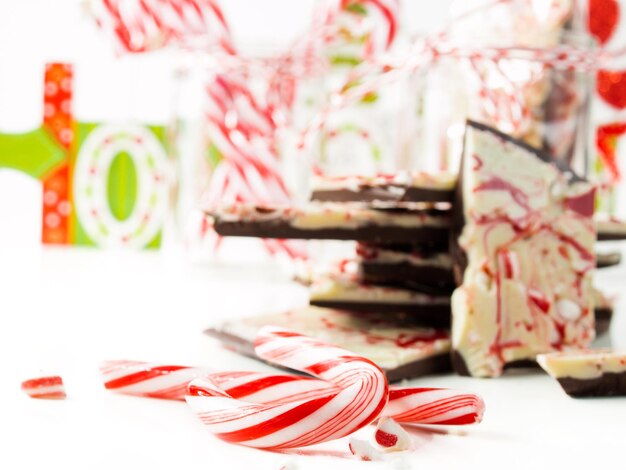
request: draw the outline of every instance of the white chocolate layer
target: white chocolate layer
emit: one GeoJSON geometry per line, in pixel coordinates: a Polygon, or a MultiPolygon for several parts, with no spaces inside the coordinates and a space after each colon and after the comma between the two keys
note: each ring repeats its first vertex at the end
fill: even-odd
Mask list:
{"type": "Polygon", "coordinates": [[[593,350],[569,351],[537,355],[537,360],[540,366],[551,376],[556,379],[568,377],[578,379],[592,379],[600,377],[605,373],[621,373],[626,372],[626,352],[619,352],[606,349],[593,350]]]}
{"type": "Polygon", "coordinates": [[[373,322],[364,317],[332,309],[310,307],[284,313],[259,316],[225,323],[220,329],[224,332],[253,342],[260,327],[268,325],[283,327],[314,337],[346,349],[370,359],[383,368],[392,369],[408,363],[449,352],[450,342],[448,334],[442,330],[418,327],[400,327],[381,321],[373,322]]]}
{"type": "Polygon", "coordinates": [[[533,152],[490,131],[470,124],[466,130],[463,172],[463,205],[465,225],[458,243],[466,253],[468,262],[462,285],[454,293],[452,299],[453,323],[453,347],[464,359],[469,373],[474,376],[500,376],[506,363],[521,360],[534,359],[537,354],[569,347],[586,348],[594,337],[592,274],[595,264],[594,253],[595,232],[592,220],[593,190],[591,185],[583,181],[569,182],[568,176],[551,164],[544,162],[533,152]]]}
{"type": "Polygon", "coordinates": [[[449,227],[450,219],[444,212],[440,215],[432,215],[418,209],[424,209],[423,205],[414,205],[415,211],[398,211],[384,208],[374,209],[358,203],[319,203],[313,202],[301,207],[275,206],[259,206],[248,204],[236,204],[222,207],[215,214],[220,220],[236,222],[284,220],[294,227],[302,229],[353,229],[373,225],[408,228],[433,227],[449,227]]]}
{"type": "Polygon", "coordinates": [[[374,188],[378,187],[389,188],[398,187],[401,189],[412,187],[422,189],[447,190],[453,190],[458,176],[454,173],[448,172],[431,173],[427,172],[414,172],[400,171],[393,174],[379,174],[371,176],[359,176],[361,175],[338,177],[316,177],[313,181],[313,191],[347,190],[356,192],[363,188],[374,188]]]}
{"type": "Polygon", "coordinates": [[[450,296],[433,296],[405,289],[367,284],[361,284],[351,276],[327,276],[313,279],[310,286],[310,301],[331,301],[390,304],[415,305],[448,305],[450,301],[450,296]]]}
{"type": "Polygon", "coordinates": [[[597,232],[600,233],[615,235],[621,235],[626,237],[626,221],[622,220],[612,217],[596,217],[594,220],[597,232]]]}

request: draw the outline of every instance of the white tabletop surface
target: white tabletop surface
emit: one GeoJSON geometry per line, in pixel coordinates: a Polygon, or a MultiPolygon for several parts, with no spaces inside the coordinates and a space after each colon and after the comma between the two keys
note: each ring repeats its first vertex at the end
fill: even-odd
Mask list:
{"type": "MultiPolygon", "coordinates": [[[[202,334],[203,328],[223,318],[280,310],[305,303],[305,293],[274,268],[253,266],[216,268],[189,264],[175,251],[160,253],[116,253],[70,249],[15,250],[0,248],[0,349],[2,360],[0,396],[0,469],[16,469],[235,469],[324,468],[509,469],[588,468],[624,468],[624,446],[626,442],[626,398],[574,400],[566,396],[555,381],[539,372],[511,375],[495,380],[468,379],[449,375],[412,380],[413,385],[454,387],[482,394],[487,406],[484,422],[469,429],[449,433],[414,431],[414,451],[396,456],[389,462],[369,463],[324,455],[333,452],[347,457],[347,442],[343,440],[308,450],[301,455],[286,455],[249,449],[223,443],[207,433],[185,403],[121,396],[103,390],[97,364],[106,359],[134,359],[226,369],[263,370],[268,367],[225,350],[202,334]],[[20,391],[20,381],[43,373],[61,373],[69,396],[65,401],[31,400],[20,391]]],[[[626,268],[613,268],[600,273],[596,283],[612,292],[623,290],[626,268]]],[[[610,336],[614,346],[626,349],[626,313],[620,303],[610,336]]]]}

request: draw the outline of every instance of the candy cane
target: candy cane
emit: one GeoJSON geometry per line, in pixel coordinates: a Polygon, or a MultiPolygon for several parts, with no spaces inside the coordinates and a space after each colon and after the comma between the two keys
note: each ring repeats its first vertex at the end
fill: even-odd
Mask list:
{"type": "MultiPolygon", "coordinates": [[[[216,75],[207,87],[207,113],[209,135],[213,143],[221,152],[225,160],[221,165],[229,161],[229,165],[221,169],[229,175],[228,196],[240,202],[275,203],[289,204],[290,196],[283,180],[277,157],[273,148],[276,126],[269,108],[261,105],[243,83],[236,77],[216,75]],[[231,130],[226,125],[230,115],[234,117],[231,130]]],[[[290,241],[263,241],[271,255],[282,251],[292,258],[306,258],[306,250],[290,241]]],[[[211,190],[211,198],[206,202],[212,206],[223,202],[223,195],[211,190]]]]}
{"type": "MultiPolygon", "coordinates": [[[[272,107],[261,105],[255,98],[244,79],[230,73],[227,78],[218,75],[207,88],[207,112],[210,138],[226,159],[236,161],[223,166],[216,182],[233,200],[262,203],[274,202],[285,203],[291,200],[282,178],[276,156],[272,149],[276,124],[273,120],[272,107]],[[223,127],[228,115],[235,115],[237,123],[232,130],[223,127]],[[233,135],[243,136],[243,141],[235,143],[233,135]]],[[[213,53],[221,57],[235,59],[236,53],[224,15],[215,0],[93,0],[91,4],[92,11],[99,25],[114,36],[119,48],[126,52],[143,52],[156,49],[171,43],[183,43],[191,37],[200,35],[208,37],[217,45],[213,53]]],[[[283,251],[291,256],[295,255],[302,256],[302,250],[285,246],[283,251]]],[[[210,197],[211,202],[218,200],[221,193],[212,190],[210,197]]],[[[272,242],[275,248],[283,246],[287,242],[272,242]]],[[[233,63],[242,64],[238,57],[233,63]]]]}
{"type": "MultiPolygon", "coordinates": [[[[327,382],[306,377],[283,374],[248,372],[217,372],[196,367],[128,361],[109,361],[101,367],[105,387],[109,390],[131,395],[174,400],[184,400],[188,383],[197,378],[208,377],[221,388],[235,398],[243,398],[239,393],[231,389],[235,386],[249,390],[254,389],[259,392],[265,389],[265,385],[273,380],[282,383],[288,382],[311,391],[331,391],[336,388],[327,382]],[[239,382],[228,382],[233,378],[238,378],[239,382]]],[[[391,386],[389,390],[389,401],[381,415],[406,424],[438,424],[459,425],[479,423],[482,419],[485,403],[476,395],[448,389],[403,387],[391,386]]],[[[290,390],[279,391],[275,389],[265,394],[266,402],[256,397],[255,402],[264,403],[275,400],[281,401],[292,394],[290,390]]]]}
{"type": "MultiPolygon", "coordinates": [[[[474,47],[457,44],[448,39],[448,30],[461,20],[483,13],[502,4],[510,3],[514,0],[496,0],[469,10],[462,15],[449,21],[441,30],[415,41],[410,52],[398,60],[384,60],[364,63],[353,70],[344,83],[331,97],[328,104],[313,118],[302,134],[300,140],[300,148],[308,147],[312,144],[314,135],[318,133],[332,113],[359,102],[363,97],[396,81],[400,78],[426,69],[442,57],[489,62],[496,64],[503,59],[513,59],[536,63],[560,70],[579,70],[587,72],[603,68],[608,63],[624,54],[626,48],[615,50],[593,50],[564,45],[547,48],[517,47],[474,47]]],[[[527,115],[527,110],[522,109],[518,96],[507,95],[505,99],[516,107],[511,111],[516,119],[527,115]]]]}
{"type": "Polygon", "coordinates": [[[448,389],[432,388],[408,388],[404,389],[391,389],[389,404],[384,413],[398,422],[425,424],[452,425],[472,424],[481,422],[485,407],[481,398],[476,395],[448,389]]]}
{"type": "Polygon", "coordinates": [[[125,52],[144,52],[162,47],[173,42],[183,43],[188,38],[194,36],[208,37],[222,49],[232,51],[233,49],[227,24],[220,8],[214,0],[92,0],[89,7],[99,26],[114,38],[118,48],[125,52]]]}
{"type": "MultiPolygon", "coordinates": [[[[327,2],[316,12],[314,24],[311,33],[314,37],[319,36],[322,31],[326,43],[343,42],[341,27],[345,27],[340,20],[341,15],[352,14],[351,10],[356,7],[361,7],[372,22],[369,27],[367,42],[365,50],[365,59],[375,58],[377,54],[390,48],[397,35],[399,19],[399,0],[332,0],[327,2]]],[[[361,14],[356,14],[355,19],[362,20],[361,14]]]]}
{"type": "MultiPolygon", "coordinates": [[[[132,395],[158,398],[182,400],[190,382],[192,387],[200,387],[193,393],[225,394],[234,399],[245,399],[248,407],[251,403],[270,405],[294,403],[302,404],[307,401],[324,400],[331,396],[336,397],[343,385],[331,382],[286,374],[247,372],[213,372],[200,368],[129,361],[112,361],[101,366],[105,387],[109,390],[132,395]]],[[[456,425],[477,423],[481,421],[484,409],[484,402],[477,396],[452,390],[392,387],[389,392],[389,402],[380,415],[407,424],[441,424],[456,425]]],[[[273,349],[279,353],[270,353],[266,358],[279,356],[282,365],[286,354],[290,354],[289,349],[277,344],[273,349]]],[[[329,354],[338,357],[354,358],[352,354],[331,347],[329,354]]],[[[304,349],[318,347],[319,342],[311,341],[304,349]]],[[[385,432],[384,420],[378,426],[385,432]]],[[[287,360],[300,362],[300,359],[291,358],[287,360]]],[[[330,346],[322,344],[326,349],[330,346]]]]}
{"type": "Polygon", "coordinates": [[[344,350],[296,333],[268,327],[260,331],[255,344],[255,352],[259,357],[290,368],[311,374],[338,387],[339,390],[311,400],[297,400],[287,403],[272,403],[262,404],[240,401],[227,394],[214,381],[204,378],[195,379],[189,384],[187,401],[210,431],[223,440],[252,447],[271,449],[282,449],[311,445],[339,438],[348,435],[373,421],[380,413],[386,404],[388,395],[388,385],[384,374],[380,368],[370,361],[344,350]]]}
{"type": "Polygon", "coordinates": [[[184,400],[188,385],[192,380],[203,377],[208,377],[224,391],[235,398],[262,403],[272,401],[289,402],[295,394],[299,398],[309,399],[319,394],[327,394],[337,389],[326,382],[314,379],[286,374],[251,372],[217,372],[195,367],[127,361],[109,361],[101,367],[105,389],[129,395],[174,400],[184,400]]]}

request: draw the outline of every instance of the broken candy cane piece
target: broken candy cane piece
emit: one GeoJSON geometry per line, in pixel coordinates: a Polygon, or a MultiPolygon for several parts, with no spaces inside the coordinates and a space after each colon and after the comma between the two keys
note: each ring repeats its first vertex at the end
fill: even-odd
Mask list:
{"type": "Polygon", "coordinates": [[[437,425],[467,425],[481,422],[485,408],[484,401],[477,395],[449,389],[431,388],[393,388],[390,390],[389,403],[383,412],[387,416],[392,416],[395,421],[406,423],[413,423],[437,425]]]}
{"type": "Polygon", "coordinates": [[[410,445],[410,437],[408,434],[397,422],[390,418],[384,417],[378,422],[374,437],[377,444],[384,448],[386,452],[401,451],[409,449],[410,445]]]}
{"type": "Polygon", "coordinates": [[[363,461],[377,461],[384,460],[384,454],[378,450],[371,444],[368,441],[354,438],[350,438],[349,443],[349,449],[352,454],[356,457],[363,461]]]}
{"type": "Polygon", "coordinates": [[[66,394],[62,378],[59,376],[47,376],[45,377],[40,377],[27,380],[21,383],[21,389],[32,398],[43,399],[66,399],[66,394]]]}
{"type": "Polygon", "coordinates": [[[378,423],[374,435],[374,439],[378,447],[367,441],[354,438],[350,438],[349,445],[349,449],[352,454],[361,460],[366,461],[376,461],[385,460],[385,453],[402,451],[410,449],[410,437],[406,431],[397,423],[392,418],[382,418],[378,423]]]}
{"type": "Polygon", "coordinates": [[[100,368],[102,373],[105,389],[123,394],[171,400],[184,400],[188,385],[194,379],[201,377],[207,378],[232,397],[258,403],[282,401],[286,402],[294,399],[311,398],[328,393],[333,390],[333,385],[320,380],[295,375],[246,371],[231,371],[217,372],[201,368],[167,364],[162,364],[123,360],[105,362],[100,368]]]}

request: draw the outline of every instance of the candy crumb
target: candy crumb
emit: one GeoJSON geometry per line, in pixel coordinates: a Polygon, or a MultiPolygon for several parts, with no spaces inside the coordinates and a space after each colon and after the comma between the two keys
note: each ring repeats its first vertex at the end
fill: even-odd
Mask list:
{"type": "Polygon", "coordinates": [[[62,378],[59,376],[46,376],[44,377],[39,377],[26,380],[21,385],[21,389],[32,398],[41,399],[66,399],[66,394],[62,378]]]}
{"type": "Polygon", "coordinates": [[[377,444],[384,448],[385,452],[403,451],[409,449],[411,440],[409,434],[404,429],[404,428],[391,418],[383,417],[378,423],[374,436],[377,444]]]}
{"type": "Polygon", "coordinates": [[[351,438],[349,442],[349,448],[351,453],[356,457],[363,461],[376,461],[383,460],[383,454],[367,441],[353,438],[351,438]]]}

